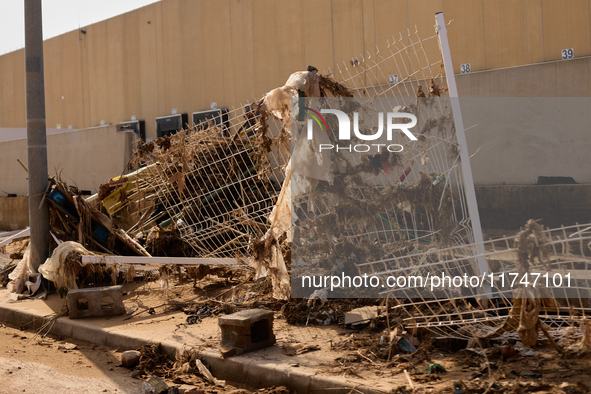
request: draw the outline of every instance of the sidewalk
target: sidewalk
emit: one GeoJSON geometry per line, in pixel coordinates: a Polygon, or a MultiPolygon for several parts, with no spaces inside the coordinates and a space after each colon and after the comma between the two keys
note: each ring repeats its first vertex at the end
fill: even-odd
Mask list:
{"type": "MultiPolygon", "coordinates": [[[[138,291],[128,288],[129,293],[123,298],[127,307],[137,302],[141,308],[154,308],[156,312],[152,315],[145,313],[112,317],[71,320],[67,317],[62,317],[55,321],[50,334],[77,339],[114,348],[121,351],[136,348],[143,344],[160,343],[170,358],[178,351],[189,348],[197,348],[216,378],[242,383],[252,387],[287,386],[301,393],[323,392],[327,389],[336,394],[348,393],[354,388],[355,392],[372,393],[387,393],[394,387],[407,385],[404,376],[394,376],[387,379],[376,375],[364,379],[338,376],[327,371],[340,354],[331,349],[331,341],[340,335],[347,335],[351,332],[335,326],[325,327],[300,327],[288,325],[283,319],[276,317],[274,328],[278,344],[269,348],[224,359],[217,349],[220,338],[220,331],[217,325],[217,317],[209,317],[194,325],[186,325],[186,316],[182,311],[166,312],[161,299],[154,294],[162,291],[156,288],[150,291],[138,291]],[[295,356],[286,356],[279,344],[293,341],[317,344],[322,350],[295,356]]],[[[51,294],[46,301],[35,300],[12,303],[0,302],[0,321],[12,326],[29,330],[37,330],[44,323],[44,316],[59,312],[64,302],[57,294],[51,294]]],[[[5,289],[0,289],[0,301],[8,298],[9,292],[5,289]]]]}

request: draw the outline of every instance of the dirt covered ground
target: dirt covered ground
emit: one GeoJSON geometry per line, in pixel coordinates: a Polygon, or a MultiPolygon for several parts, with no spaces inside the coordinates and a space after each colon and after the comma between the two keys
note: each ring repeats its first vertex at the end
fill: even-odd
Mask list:
{"type": "Polygon", "coordinates": [[[143,393],[143,383],[158,369],[160,375],[169,375],[161,379],[170,387],[176,387],[182,392],[197,394],[204,393],[212,394],[219,393],[249,394],[254,392],[264,394],[289,394],[287,388],[270,388],[259,390],[240,389],[230,384],[223,387],[217,387],[196,374],[180,373],[173,380],[168,373],[172,368],[172,362],[164,360],[155,368],[148,368],[148,375],[133,377],[133,369],[124,368],[120,364],[121,353],[116,350],[83,341],[47,336],[43,338],[32,333],[13,328],[0,324],[0,381],[2,385],[0,392],[8,394],[13,393],[42,393],[47,394],[78,393],[143,393]]]}
{"type": "Polygon", "coordinates": [[[48,337],[31,339],[35,334],[0,325],[0,380],[2,384],[1,393],[79,393],[83,392],[96,393],[102,392],[115,393],[138,392],[141,388],[142,382],[131,378],[128,369],[117,367],[120,363],[116,352],[107,348],[79,341],[48,337]]]}
{"type": "MultiPolygon", "coordinates": [[[[318,373],[341,378],[351,384],[364,384],[386,392],[412,392],[410,380],[404,375],[406,370],[417,392],[454,393],[454,383],[458,381],[467,393],[591,393],[591,353],[579,349],[581,338],[571,337],[567,328],[557,342],[566,353],[562,356],[541,336],[537,346],[531,348],[523,346],[517,335],[478,343],[461,340],[433,338],[430,332],[406,333],[417,350],[411,352],[399,346],[393,346],[391,351],[383,337],[389,324],[383,316],[354,330],[339,324],[339,317],[355,308],[371,305],[383,305],[384,300],[331,300],[325,301],[293,300],[287,303],[274,301],[270,298],[271,286],[268,280],[251,281],[246,277],[218,276],[212,273],[193,286],[191,282],[171,280],[166,297],[155,283],[142,284],[129,294],[135,300],[151,300],[133,314],[140,316],[152,313],[156,316],[175,310],[184,313],[175,317],[177,330],[196,330],[202,333],[202,348],[218,348],[220,335],[216,320],[219,316],[241,310],[259,307],[275,310],[275,330],[278,351],[257,356],[268,362],[274,361],[298,368],[311,367],[318,373]],[[155,305],[164,299],[168,299],[151,310],[149,305],[155,305]]],[[[396,316],[390,315],[390,325],[396,324],[396,316]]]]}
{"type": "MultiPolygon", "coordinates": [[[[102,324],[148,335],[157,332],[179,338],[198,350],[217,350],[221,336],[217,322],[219,316],[250,308],[264,308],[274,310],[277,346],[241,356],[259,362],[288,366],[294,370],[341,379],[350,386],[361,385],[372,387],[381,392],[470,393],[588,393],[591,388],[591,357],[586,349],[580,349],[581,338],[571,336],[567,328],[557,341],[566,354],[561,355],[543,339],[533,348],[524,347],[517,336],[468,345],[467,341],[434,338],[428,331],[405,334],[416,350],[387,344],[388,321],[383,316],[355,329],[347,328],[338,322],[345,313],[355,308],[383,304],[383,300],[354,299],[350,300],[295,300],[280,302],[271,299],[272,285],[268,279],[253,280],[250,274],[221,269],[200,273],[197,279],[171,273],[165,283],[145,277],[124,285],[124,303],[131,310],[128,315],[107,319],[102,324]]],[[[64,338],[32,338],[33,333],[0,326],[0,374],[5,385],[2,392],[141,392],[143,383],[155,374],[170,386],[199,390],[205,393],[251,393],[254,389],[231,382],[223,388],[206,381],[192,366],[191,354],[184,355],[191,366],[183,371],[183,362],[168,361],[156,348],[142,348],[145,357],[132,378],[133,370],[120,367],[120,351],[64,338]]],[[[57,311],[63,302],[53,293],[46,301],[57,311]]],[[[257,391],[270,394],[289,393],[288,388],[273,388],[257,391]]],[[[391,328],[398,322],[394,313],[388,317],[391,328]]],[[[24,301],[23,307],[39,301],[24,301]]]]}

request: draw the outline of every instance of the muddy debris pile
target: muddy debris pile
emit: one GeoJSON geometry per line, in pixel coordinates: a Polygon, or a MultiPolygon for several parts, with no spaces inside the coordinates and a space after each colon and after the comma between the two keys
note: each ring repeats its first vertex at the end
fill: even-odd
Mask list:
{"type": "Polygon", "coordinates": [[[142,393],[153,393],[157,394],[175,392],[195,392],[243,394],[257,393],[266,394],[290,394],[294,392],[286,387],[274,387],[256,390],[235,387],[241,382],[238,376],[235,382],[226,381],[215,378],[196,350],[187,350],[176,356],[174,361],[163,351],[162,346],[158,343],[151,345],[144,345],[132,352],[137,353],[138,357],[133,364],[128,366],[132,371],[131,376],[138,379],[145,379],[142,393]]]}
{"type": "MultiPolygon", "coordinates": [[[[289,299],[290,224],[289,199],[290,189],[288,169],[291,134],[291,99],[301,94],[312,96],[329,95],[351,95],[347,88],[330,77],[321,76],[313,67],[308,71],[296,72],[289,77],[285,85],[269,92],[260,99],[219,118],[215,118],[148,141],[137,140],[137,147],[123,174],[98,185],[98,193],[89,197],[57,176],[51,179],[41,202],[49,207],[51,251],[64,242],[75,242],[92,256],[132,256],[145,257],[149,265],[152,257],[207,258],[211,266],[222,265],[248,270],[254,269],[254,279],[271,276],[275,298],[289,299]]],[[[63,263],[70,272],[69,287],[99,286],[143,275],[145,271],[124,259],[111,263],[95,260],[89,265],[81,264],[80,254],[64,256],[63,263]]],[[[199,281],[200,269],[188,265],[184,272],[199,281]]],[[[167,275],[174,271],[172,266],[158,271],[167,275]]]]}

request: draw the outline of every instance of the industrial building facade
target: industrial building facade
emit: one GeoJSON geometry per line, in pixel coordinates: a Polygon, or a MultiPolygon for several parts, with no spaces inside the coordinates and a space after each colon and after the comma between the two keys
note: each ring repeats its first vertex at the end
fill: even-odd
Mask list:
{"type": "MultiPolygon", "coordinates": [[[[323,72],[354,65],[357,58],[379,58],[379,51],[392,46],[403,45],[416,34],[424,38],[435,34],[435,12],[443,11],[447,20],[452,22],[448,28],[453,59],[456,73],[470,73],[591,56],[591,0],[230,0],[164,0],[124,14],[48,40],[44,44],[47,128],[80,129],[106,124],[115,124],[136,118],[145,120],[147,137],[156,137],[156,118],[176,112],[189,114],[213,107],[237,107],[255,99],[276,86],[281,86],[291,73],[311,65],[323,72]]],[[[11,128],[25,127],[25,94],[24,49],[0,56],[0,127],[11,128]]],[[[478,85],[459,79],[460,95],[472,96],[491,95],[490,87],[502,95],[527,95],[527,86],[514,87],[511,81],[498,80],[478,85]]],[[[590,78],[579,74],[579,89],[569,95],[590,95],[590,78]]],[[[535,95],[562,95],[555,90],[540,91],[540,82],[535,95]]],[[[426,53],[434,59],[439,56],[438,48],[429,46],[426,53]]],[[[399,77],[404,79],[406,71],[400,70],[399,77]]],[[[558,78],[571,78],[561,74],[558,78]]]]}

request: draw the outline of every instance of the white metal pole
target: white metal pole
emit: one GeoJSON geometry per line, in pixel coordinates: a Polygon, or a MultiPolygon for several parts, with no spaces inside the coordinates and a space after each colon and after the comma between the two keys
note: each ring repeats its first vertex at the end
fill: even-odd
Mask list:
{"type": "Polygon", "coordinates": [[[464,127],[455,77],[449,45],[444,17],[443,13],[436,13],[436,28],[438,32],[440,46],[443,58],[449,94],[455,125],[461,160],[461,165],[465,191],[476,247],[478,266],[480,274],[488,273],[488,266],[484,254],[484,243],[471,168],[469,154],[467,146],[464,127]]]}

